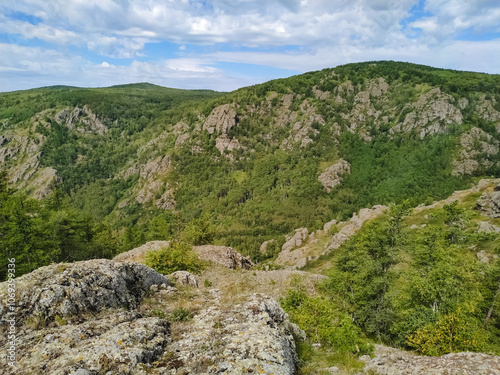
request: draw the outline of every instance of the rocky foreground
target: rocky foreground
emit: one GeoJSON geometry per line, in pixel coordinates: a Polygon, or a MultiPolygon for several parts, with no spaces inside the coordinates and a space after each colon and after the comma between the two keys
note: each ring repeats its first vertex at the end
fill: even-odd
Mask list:
{"type": "MultiPolygon", "coordinates": [[[[181,270],[169,276],[162,275],[142,264],[131,262],[129,258],[142,255],[142,249],[129,252],[122,261],[104,260],[92,260],[70,264],[55,264],[41,268],[16,280],[16,305],[17,362],[15,368],[9,367],[7,359],[7,320],[12,317],[3,298],[0,304],[0,374],[53,374],[57,375],[140,374],[173,375],[200,374],[259,374],[291,375],[297,373],[298,363],[296,341],[305,339],[304,332],[288,320],[288,316],[272,296],[278,298],[289,285],[289,278],[301,277],[309,287],[309,292],[314,294],[314,284],[325,277],[294,270],[255,271],[244,270],[247,264],[223,247],[220,255],[213,259],[214,264],[201,275],[208,282],[202,283],[190,274],[181,270]],[[220,261],[223,254],[241,262],[237,270],[231,270],[233,263],[220,261]]],[[[492,375],[500,373],[500,357],[478,353],[456,353],[438,357],[425,357],[387,347],[376,345],[374,357],[362,356],[365,366],[357,375],[372,374],[492,375]]],[[[348,374],[342,368],[317,368],[317,374],[348,374]]],[[[6,282],[0,284],[0,295],[5,296],[8,286],[6,282]]],[[[217,247],[200,249],[206,254],[215,252],[217,247]]]]}
{"type": "MultiPolygon", "coordinates": [[[[198,295],[199,305],[196,315],[188,322],[180,322],[174,326],[169,320],[183,320],[182,318],[172,319],[171,311],[188,311],[179,309],[179,300],[190,298],[171,285],[168,278],[141,264],[106,260],[92,260],[70,264],[59,264],[43,267],[17,280],[17,362],[15,370],[8,366],[6,358],[6,337],[1,337],[0,373],[5,374],[97,375],[102,374],[190,374],[214,373],[239,374],[249,372],[275,374],[295,374],[297,361],[294,336],[304,335],[296,326],[288,321],[288,317],[276,301],[263,295],[253,294],[244,301],[228,308],[220,305],[220,291],[212,289],[198,295]]],[[[0,323],[6,328],[8,316],[6,306],[0,304],[0,323]]],[[[0,287],[1,295],[5,295],[7,283],[2,283],[0,287]]]]}

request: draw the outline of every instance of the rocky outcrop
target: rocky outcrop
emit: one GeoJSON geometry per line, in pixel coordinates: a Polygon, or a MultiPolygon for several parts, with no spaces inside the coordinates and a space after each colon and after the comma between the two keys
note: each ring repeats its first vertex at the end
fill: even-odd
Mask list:
{"type": "MultiPolygon", "coordinates": [[[[167,210],[171,210],[171,211],[175,209],[176,200],[175,199],[175,189],[173,188],[168,188],[156,202],[156,206],[160,209],[167,210]]],[[[168,182],[166,186],[169,186],[168,182]]]]}
{"type": "MultiPolygon", "coordinates": [[[[315,108],[308,100],[304,100],[299,108],[303,114],[299,117],[290,114],[286,115],[286,113],[290,112],[290,109],[284,109],[282,114],[290,120],[295,121],[288,137],[284,139],[280,146],[281,149],[291,151],[295,143],[300,143],[300,147],[304,147],[313,141],[312,137],[318,134],[320,132],[312,126],[315,124],[321,126],[325,126],[325,121],[322,116],[317,113],[315,108]],[[294,120],[298,117],[298,121],[294,120]]],[[[295,111],[290,113],[296,113],[295,111]]]]}
{"type": "Polygon", "coordinates": [[[226,134],[231,128],[237,124],[237,116],[236,112],[234,108],[231,104],[224,104],[213,109],[211,113],[206,119],[203,124],[203,130],[207,130],[209,134],[213,134],[215,132],[219,134],[226,134]]]}
{"type": "Polygon", "coordinates": [[[209,245],[204,245],[202,246],[194,246],[193,249],[200,259],[222,265],[227,267],[231,269],[241,268],[242,269],[250,269],[254,265],[248,257],[244,257],[240,254],[234,249],[230,247],[209,245]]]}
{"type": "MultiPolygon", "coordinates": [[[[41,316],[46,323],[54,321],[57,316],[70,319],[79,319],[86,314],[95,313],[107,308],[136,308],[152,284],[169,284],[169,280],[162,275],[142,264],[128,263],[121,263],[103,259],[79,262],[68,264],[54,264],[50,266],[42,267],[31,273],[20,277],[16,281],[16,303],[18,310],[16,319],[19,324],[31,318],[35,319],[41,316]]],[[[0,304],[0,321],[3,325],[8,316],[6,301],[2,300],[0,304]]],[[[7,283],[1,283],[0,288],[2,295],[6,295],[7,283]]]]}
{"type": "Polygon", "coordinates": [[[169,324],[164,320],[154,317],[143,318],[139,313],[121,311],[104,317],[92,318],[80,324],[65,324],[63,319],[59,319],[60,325],[47,327],[37,330],[27,330],[18,336],[18,352],[23,354],[17,362],[17,368],[15,372],[8,372],[13,369],[4,368],[6,361],[1,357],[0,371],[4,370],[3,374],[41,374],[62,375],[73,374],[77,375],[120,374],[130,375],[139,374],[146,374],[143,369],[148,369],[154,361],[158,360],[164,352],[169,340],[169,324]]]}
{"type": "Polygon", "coordinates": [[[500,142],[495,139],[490,135],[479,128],[474,127],[469,131],[463,134],[460,139],[461,150],[456,158],[452,163],[454,168],[452,172],[453,175],[469,175],[474,173],[483,171],[494,164],[489,159],[500,151],[500,142]]]}
{"type": "Polygon", "coordinates": [[[108,128],[91,110],[86,104],[83,108],[75,107],[73,109],[67,108],[56,114],[54,120],[61,125],[65,125],[68,129],[83,133],[96,133],[101,135],[107,132],[108,128]]]}
{"type": "MultiPolygon", "coordinates": [[[[200,260],[211,262],[233,269],[239,268],[242,269],[249,269],[254,265],[248,257],[244,257],[234,249],[230,247],[210,245],[204,245],[202,246],[193,246],[194,251],[200,260]]],[[[151,241],[139,247],[120,254],[113,258],[113,260],[121,262],[136,262],[143,263],[145,259],[146,254],[151,251],[157,251],[169,247],[170,241],[151,241]]]]}
{"type": "Polygon", "coordinates": [[[292,375],[296,373],[297,359],[294,336],[304,338],[304,333],[296,326],[289,322],[287,315],[276,301],[264,295],[254,294],[249,297],[245,303],[237,305],[229,310],[225,310],[217,305],[203,311],[194,317],[192,327],[182,335],[181,339],[172,343],[168,348],[183,374],[212,374],[221,373],[229,375],[238,375],[247,373],[285,375],[292,375]]]}
{"type": "Polygon", "coordinates": [[[328,193],[336,186],[340,184],[343,180],[343,176],[350,173],[350,164],[346,161],[344,159],[340,159],[339,161],[334,164],[330,166],[322,173],[318,177],[319,182],[320,182],[328,193]]]}
{"type": "Polygon", "coordinates": [[[360,357],[366,364],[361,374],[378,374],[382,375],[395,374],[418,375],[424,374],[435,375],[461,375],[465,374],[486,375],[500,374],[500,357],[486,354],[469,352],[448,354],[438,357],[416,356],[400,350],[379,345],[375,345],[375,357],[371,359],[367,356],[360,357]]]}
{"type": "Polygon", "coordinates": [[[169,247],[171,241],[150,241],[143,245],[123,253],[119,254],[113,258],[114,261],[121,262],[132,262],[143,263],[145,259],[146,254],[151,251],[157,251],[169,247]]]}
{"type": "Polygon", "coordinates": [[[484,192],[478,200],[476,206],[480,210],[483,215],[488,216],[492,218],[500,218],[500,191],[496,190],[492,192],[484,192]]]}
{"type": "MultiPolygon", "coordinates": [[[[7,374],[43,374],[65,375],[72,374],[87,375],[110,374],[140,375],[217,374],[269,373],[284,375],[296,374],[297,360],[294,341],[306,338],[303,331],[289,321],[287,315],[275,300],[260,294],[251,294],[225,308],[220,302],[220,290],[208,290],[208,297],[196,288],[191,292],[198,305],[197,312],[191,319],[173,328],[173,324],[163,318],[153,317],[150,313],[168,316],[163,311],[173,311],[176,307],[171,305],[181,297],[177,290],[168,285],[169,280],[146,266],[135,263],[123,263],[106,260],[94,260],[69,264],[57,264],[34,271],[17,279],[16,349],[18,354],[15,369],[8,366],[4,328],[0,334],[0,372],[7,374]],[[149,298],[142,301],[147,292],[149,298]]],[[[1,304],[0,321],[3,327],[6,323],[6,308],[1,304]]],[[[0,283],[0,292],[5,295],[8,282],[0,283]]],[[[180,282],[187,275],[178,272],[175,276],[180,282]]]]}
{"type": "Polygon", "coordinates": [[[403,121],[391,128],[390,133],[397,133],[401,132],[406,133],[417,131],[420,137],[423,138],[428,135],[439,133],[446,133],[448,130],[448,126],[455,123],[462,124],[462,114],[458,108],[454,105],[455,100],[451,95],[444,93],[438,88],[434,88],[426,93],[422,94],[416,102],[411,104],[407,104],[402,111],[410,111],[405,117],[403,121]]]}
{"type": "Polygon", "coordinates": [[[493,96],[490,101],[490,99],[486,99],[485,95],[482,95],[481,99],[477,104],[475,109],[480,117],[487,121],[492,122],[497,122],[496,129],[500,134],[500,112],[495,109],[493,105],[497,104],[495,99],[493,96]]]}
{"type": "Polygon", "coordinates": [[[163,183],[162,178],[172,170],[172,161],[170,155],[163,156],[159,156],[154,159],[149,160],[144,164],[140,166],[138,171],[140,178],[138,183],[141,187],[136,196],[136,201],[142,204],[154,201],[157,196],[161,193],[162,189],[166,189],[163,194],[156,204],[158,208],[169,209],[175,208],[174,190],[172,187],[163,183]]]}
{"type": "Polygon", "coordinates": [[[500,227],[499,227],[488,222],[487,222],[482,221],[478,223],[478,228],[477,230],[480,234],[481,232],[486,233],[500,233],[500,227]]]}
{"type": "Polygon", "coordinates": [[[282,251],[290,251],[295,248],[299,247],[304,243],[308,236],[308,229],[306,228],[305,228],[294,229],[296,230],[292,233],[288,234],[285,238],[286,242],[284,243],[282,247],[282,251]]]}
{"type": "Polygon", "coordinates": [[[235,158],[232,152],[233,151],[246,148],[239,143],[238,139],[234,138],[231,139],[227,137],[228,136],[224,134],[216,138],[216,142],[215,146],[223,156],[225,156],[234,162],[235,158]]]}
{"type": "Polygon", "coordinates": [[[376,205],[371,208],[365,208],[360,210],[358,214],[354,213],[351,219],[347,222],[338,224],[340,228],[338,232],[334,235],[329,243],[328,243],[326,248],[327,252],[338,248],[360,229],[362,228],[363,224],[367,221],[371,220],[382,214],[387,208],[387,206],[380,205],[376,205]]]}

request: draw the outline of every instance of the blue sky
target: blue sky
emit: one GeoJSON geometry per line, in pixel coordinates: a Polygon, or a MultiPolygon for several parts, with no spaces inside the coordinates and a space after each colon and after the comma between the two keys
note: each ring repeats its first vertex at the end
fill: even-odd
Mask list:
{"type": "Polygon", "coordinates": [[[350,0],[174,0],[166,1],[144,0],[1,0],[0,5],[0,92],[59,84],[88,87],[98,87],[135,82],[148,82],[175,88],[203,88],[226,91],[274,79],[353,62],[376,60],[406,61],[438,67],[500,74],[500,3],[496,0],[350,0]]]}

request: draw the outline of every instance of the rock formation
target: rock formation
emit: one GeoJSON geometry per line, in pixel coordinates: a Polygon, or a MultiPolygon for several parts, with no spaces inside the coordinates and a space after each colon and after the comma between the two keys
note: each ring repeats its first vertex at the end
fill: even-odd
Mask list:
{"type": "Polygon", "coordinates": [[[328,193],[332,190],[332,188],[338,185],[342,182],[343,178],[342,176],[346,174],[350,174],[350,164],[346,161],[344,159],[340,159],[339,161],[332,165],[328,167],[325,171],[318,176],[318,179],[322,184],[328,193]]]}
{"type": "Polygon", "coordinates": [[[454,104],[455,99],[451,95],[444,93],[438,88],[434,88],[426,93],[421,94],[417,102],[411,104],[407,104],[403,110],[407,110],[411,111],[405,117],[403,121],[390,129],[392,133],[402,132],[407,133],[414,130],[418,132],[420,138],[424,138],[425,136],[438,133],[446,133],[449,125],[454,123],[458,124],[462,124],[462,113],[454,104]]]}
{"type": "Polygon", "coordinates": [[[479,171],[480,172],[485,169],[490,167],[494,164],[489,159],[500,152],[500,142],[495,139],[490,135],[481,129],[474,127],[470,131],[463,134],[460,139],[461,150],[456,158],[453,162],[453,175],[469,175],[479,171]]]}
{"type": "Polygon", "coordinates": [[[56,114],[54,120],[60,124],[65,125],[68,129],[77,131],[81,133],[86,133],[93,132],[101,135],[107,132],[108,128],[91,110],[86,104],[83,108],[75,107],[73,109],[67,108],[56,114]]]}
{"type": "Polygon", "coordinates": [[[215,108],[211,113],[206,119],[203,124],[203,130],[207,130],[209,134],[213,134],[215,132],[219,134],[226,134],[232,127],[236,125],[237,121],[236,110],[229,104],[225,104],[215,108]]]}
{"type": "MultiPolygon", "coordinates": [[[[297,359],[294,340],[304,339],[304,332],[289,321],[287,315],[275,300],[260,294],[251,295],[228,308],[220,305],[220,290],[210,290],[208,299],[203,297],[199,302],[205,301],[192,319],[177,326],[174,336],[171,323],[162,317],[151,316],[151,304],[156,305],[160,315],[167,316],[161,309],[169,310],[172,303],[179,299],[177,289],[169,286],[169,280],[142,264],[101,260],[92,260],[70,264],[56,264],[41,268],[16,280],[18,290],[16,324],[18,328],[16,340],[17,361],[15,368],[10,368],[6,361],[5,338],[6,329],[2,329],[0,349],[0,372],[4,374],[21,374],[88,375],[109,374],[142,375],[215,374],[272,373],[278,375],[292,375],[296,373],[297,359]],[[149,300],[143,300],[147,293],[149,300]]],[[[0,305],[0,327],[5,328],[8,317],[6,305],[0,305]]],[[[5,295],[7,286],[6,282],[0,284],[0,292],[5,295]]],[[[182,273],[177,273],[180,281],[182,273]]]]}
{"type": "Polygon", "coordinates": [[[244,269],[250,269],[253,265],[249,257],[244,257],[240,254],[234,249],[230,247],[209,245],[205,245],[201,246],[194,246],[193,249],[200,259],[203,260],[208,261],[225,266],[231,269],[241,268],[244,269]]]}
{"type": "Polygon", "coordinates": [[[492,192],[484,192],[478,200],[477,203],[477,207],[483,215],[488,216],[492,218],[500,218],[500,191],[499,186],[492,192]]]}

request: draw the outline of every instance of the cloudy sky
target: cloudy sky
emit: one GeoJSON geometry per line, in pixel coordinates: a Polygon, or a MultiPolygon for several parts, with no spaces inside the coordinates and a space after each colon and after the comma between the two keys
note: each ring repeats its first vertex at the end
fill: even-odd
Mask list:
{"type": "Polygon", "coordinates": [[[500,74],[500,0],[159,0],[0,0],[0,92],[58,84],[89,87],[96,87],[135,82],[148,82],[175,88],[205,88],[226,91],[273,79],[352,62],[376,60],[392,60],[413,62],[438,67],[500,74]]]}

